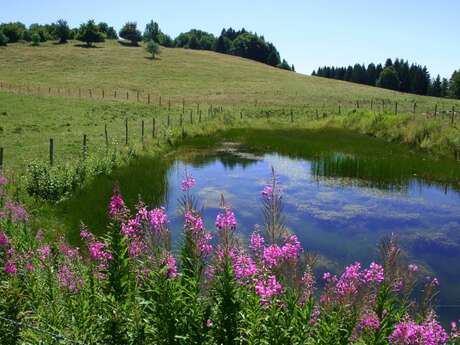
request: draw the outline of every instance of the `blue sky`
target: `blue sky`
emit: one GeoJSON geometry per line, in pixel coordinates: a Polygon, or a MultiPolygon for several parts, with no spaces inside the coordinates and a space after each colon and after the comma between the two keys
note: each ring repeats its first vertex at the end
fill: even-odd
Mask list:
{"type": "Polygon", "coordinates": [[[54,0],[1,0],[0,22],[19,20],[27,24],[53,22],[60,18],[65,19],[74,27],[90,18],[108,23],[118,29],[127,21],[137,21],[142,31],[149,19],[157,21],[164,32],[174,36],[195,27],[218,35],[223,27],[244,28],[261,34],[274,43],[283,57],[296,66],[297,71],[308,74],[320,65],[345,65],[357,63],[382,62],[388,57],[401,57],[427,66],[433,75],[439,74],[448,78],[454,70],[460,68],[460,0],[388,0],[384,1],[370,0],[287,0],[283,1],[235,0],[231,1],[207,0],[182,1],[178,0],[155,1],[151,0],[78,0],[74,1],[54,0]]]}

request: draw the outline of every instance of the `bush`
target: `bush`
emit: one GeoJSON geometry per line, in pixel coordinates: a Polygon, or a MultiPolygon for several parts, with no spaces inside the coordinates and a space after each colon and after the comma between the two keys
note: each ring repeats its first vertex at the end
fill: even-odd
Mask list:
{"type": "Polygon", "coordinates": [[[55,36],[59,39],[59,43],[63,44],[68,42],[67,41],[70,37],[70,29],[66,21],[62,19],[59,19],[54,25],[54,32],[55,36]]]}
{"type": "Polygon", "coordinates": [[[0,46],[6,46],[8,42],[8,37],[4,34],[2,33],[4,32],[0,31],[0,46]]]}
{"type": "Polygon", "coordinates": [[[15,43],[23,39],[23,35],[26,30],[26,29],[25,25],[19,22],[14,22],[16,23],[8,23],[2,24],[0,25],[0,29],[7,38],[9,43],[15,43]]]}
{"type": "Polygon", "coordinates": [[[152,55],[152,59],[155,59],[155,55],[159,54],[160,52],[160,48],[159,44],[152,40],[148,41],[146,47],[147,52],[148,52],[152,55]]]}
{"type": "Polygon", "coordinates": [[[127,22],[122,28],[119,33],[119,36],[124,39],[129,40],[133,46],[137,46],[138,42],[142,40],[142,36],[141,32],[137,29],[137,23],[133,22],[127,22]]]}
{"type": "Polygon", "coordinates": [[[39,46],[41,41],[40,35],[38,33],[34,33],[33,35],[32,33],[31,41],[31,45],[34,46],[39,46]]]}
{"type": "Polygon", "coordinates": [[[100,31],[98,27],[95,23],[94,20],[90,20],[86,23],[81,25],[78,31],[77,40],[84,42],[85,42],[88,47],[90,47],[95,43],[100,42],[104,42],[105,38],[104,34],[100,31]]]}

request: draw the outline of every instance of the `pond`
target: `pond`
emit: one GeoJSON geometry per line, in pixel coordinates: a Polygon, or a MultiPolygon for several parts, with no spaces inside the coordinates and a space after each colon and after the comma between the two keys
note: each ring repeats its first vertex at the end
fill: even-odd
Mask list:
{"type": "Polygon", "coordinates": [[[222,193],[234,210],[238,221],[238,231],[244,239],[252,232],[255,224],[262,224],[261,191],[271,178],[271,168],[275,170],[282,188],[286,226],[298,236],[304,248],[320,254],[318,272],[327,270],[340,271],[344,265],[357,261],[365,263],[379,259],[378,244],[383,237],[395,234],[411,262],[417,263],[424,275],[436,275],[442,285],[438,310],[445,321],[460,315],[460,214],[460,163],[447,160],[438,160],[400,145],[392,144],[370,137],[335,129],[310,131],[280,130],[275,131],[253,130],[236,130],[220,133],[214,137],[190,139],[173,152],[162,159],[143,158],[135,161],[131,166],[119,169],[111,176],[98,177],[96,181],[59,207],[59,212],[70,226],[69,239],[77,241],[80,219],[95,233],[103,232],[107,224],[107,204],[115,181],[119,181],[122,193],[131,207],[141,199],[151,206],[165,205],[168,213],[174,243],[180,243],[181,223],[176,201],[181,197],[180,184],[186,171],[196,179],[197,183],[193,191],[203,207],[206,226],[212,230],[222,193]]]}

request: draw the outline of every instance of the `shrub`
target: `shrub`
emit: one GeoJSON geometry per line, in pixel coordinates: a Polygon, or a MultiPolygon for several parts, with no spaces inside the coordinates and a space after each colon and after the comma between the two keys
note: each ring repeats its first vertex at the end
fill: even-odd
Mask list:
{"type": "Polygon", "coordinates": [[[148,41],[146,47],[147,52],[148,52],[152,55],[152,59],[155,59],[155,55],[159,54],[160,52],[160,48],[159,44],[152,40],[148,41]]]}
{"type": "Polygon", "coordinates": [[[137,29],[137,23],[133,22],[127,22],[122,28],[119,33],[119,36],[123,38],[124,39],[129,40],[133,46],[137,46],[138,42],[142,40],[142,36],[141,32],[137,29]]]}
{"type": "Polygon", "coordinates": [[[38,33],[34,33],[31,38],[32,42],[31,40],[31,45],[34,46],[39,46],[41,41],[40,35],[38,33]]]}
{"type": "Polygon", "coordinates": [[[94,20],[90,20],[86,23],[81,25],[78,31],[77,40],[82,41],[80,42],[85,42],[88,47],[90,47],[95,43],[100,42],[104,42],[105,38],[104,34],[100,31],[98,27],[95,23],[94,20]]]}
{"type": "Polygon", "coordinates": [[[1,30],[0,32],[0,46],[6,46],[8,42],[8,38],[1,30]]]}
{"type": "Polygon", "coordinates": [[[55,36],[59,39],[59,43],[63,44],[68,42],[67,41],[70,37],[70,29],[66,21],[62,19],[59,19],[54,25],[54,30],[55,36]]]}
{"type": "Polygon", "coordinates": [[[9,43],[15,43],[23,39],[23,35],[26,30],[26,28],[24,24],[19,22],[16,22],[12,23],[8,23],[2,24],[0,25],[0,29],[7,38],[9,43]]]}

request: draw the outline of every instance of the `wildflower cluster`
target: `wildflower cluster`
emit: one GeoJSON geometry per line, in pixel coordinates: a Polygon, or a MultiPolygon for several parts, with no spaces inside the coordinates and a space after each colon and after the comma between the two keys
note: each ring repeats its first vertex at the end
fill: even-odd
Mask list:
{"type": "MultiPolygon", "coordinates": [[[[92,344],[170,344],[181,338],[192,344],[326,344],[350,344],[459,345],[460,339],[456,322],[452,323],[449,333],[436,319],[433,307],[429,305],[439,284],[436,278],[428,278],[424,289],[423,308],[416,308],[411,292],[419,273],[418,265],[405,263],[394,240],[389,240],[383,248],[381,263],[373,262],[365,266],[358,261],[346,267],[343,272],[323,273],[324,287],[316,282],[315,258],[304,251],[297,237],[280,224],[281,194],[275,178],[262,192],[262,212],[268,217],[277,214],[250,235],[247,247],[236,229],[237,221],[235,212],[222,200],[222,210],[216,215],[214,237],[192,199],[191,189],[196,183],[188,174],[181,187],[185,195],[184,204],[183,247],[179,258],[171,248],[166,208],[139,204],[132,214],[118,189],[110,200],[109,209],[112,224],[108,235],[97,237],[84,226],[80,230],[82,249],[69,245],[62,236],[53,241],[46,241],[44,231],[32,232],[26,211],[17,203],[1,203],[0,209],[0,311],[5,318],[29,324],[32,328],[60,334],[79,343],[92,344]]],[[[43,343],[52,343],[45,333],[35,334],[29,329],[19,329],[1,322],[0,342],[9,344],[36,343],[38,338],[43,343]]],[[[8,182],[0,176],[0,188],[8,182]]]]}

